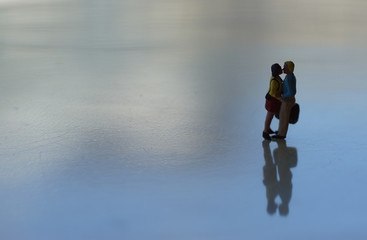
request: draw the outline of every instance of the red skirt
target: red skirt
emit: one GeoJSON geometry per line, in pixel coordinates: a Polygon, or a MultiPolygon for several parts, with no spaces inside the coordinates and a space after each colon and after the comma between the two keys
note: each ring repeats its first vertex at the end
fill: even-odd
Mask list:
{"type": "Polygon", "coordinates": [[[266,110],[272,113],[278,113],[280,109],[281,101],[273,97],[272,96],[270,100],[266,100],[265,106],[266,110]]]}

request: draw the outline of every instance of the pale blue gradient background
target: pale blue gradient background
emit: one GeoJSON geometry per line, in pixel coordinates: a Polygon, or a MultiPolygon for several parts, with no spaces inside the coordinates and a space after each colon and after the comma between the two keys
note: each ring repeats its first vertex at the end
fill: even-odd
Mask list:
{"type": "MultiPolygon", "coordinates": [[[[170,239],[367,239],[365,206],[367,177],[366,146],[366,71],[367,41],[366,14],[367,2],[354,0],[299,1],[237,0],[74,0],[0,1],[0,239],[64,239],[170,239]],[[301,107],[300,121],[289,129],[286,145],[297,149],[298,161],[292,172],[292,195],[287,216],[269,215],[266,210],[266,191],[263,181],[264,158],[261,135],[265,118],[264,96],[269,84],[270,66],[276,62],[282,63],[287,60],[295,61],[298,88],[297,101],[301,107]]],[[[273,150],[278,146],[272,141],[269,147],[273,150]]],[[[276,130],[277,119],[272,126],[276,130]]]]}

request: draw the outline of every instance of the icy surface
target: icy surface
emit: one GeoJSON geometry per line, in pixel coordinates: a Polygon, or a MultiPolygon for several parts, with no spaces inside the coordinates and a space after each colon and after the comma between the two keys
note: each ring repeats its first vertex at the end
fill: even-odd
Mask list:
{"type": "MultiPolygon", "coordinates": [[[[367,239],[365,202],[367,181],[366,132],[366,59],[367,53],[366,2],[355,0],[297,1],[243,0],[60,0],[0,1],[0,238],[21,240],[108,239],[140,240],[145,239],[198,239],[202,240],[241,239],[257,240],[268,239],[367,239]],[[298,87],[297,100],[301,107],[300,121],[290,127],[286,143],[264,142],[261,136],[265,117],[264,98],[269,82],[271,63],[294,60],[298,87]]],[[[274,120],[271,128],[276,129],[278,121],[274,120]]]]}

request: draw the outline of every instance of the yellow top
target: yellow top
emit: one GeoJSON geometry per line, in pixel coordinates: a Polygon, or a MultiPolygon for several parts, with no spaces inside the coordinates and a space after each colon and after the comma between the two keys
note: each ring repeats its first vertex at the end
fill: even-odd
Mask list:
{"type": "Polygon", "coordinates": [[[269,94],[273,97],[279,100],[281,100],[282,85],[281,84],[280,80],[276,79],[275,77],[271,76],[270,81],[269,94]]]}

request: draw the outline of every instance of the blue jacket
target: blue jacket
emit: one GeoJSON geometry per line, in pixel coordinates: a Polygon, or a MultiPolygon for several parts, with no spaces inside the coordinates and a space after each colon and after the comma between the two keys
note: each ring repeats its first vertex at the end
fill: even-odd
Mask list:
{"type": "Polygon", "coordinates": [[[282,89],[283,93],[282,96],[283,100],[285,98],[294,97],[296,94],[296,78],[294,74],[292,73],[291,73],[286,76],[282,85],[282,89]]]}

